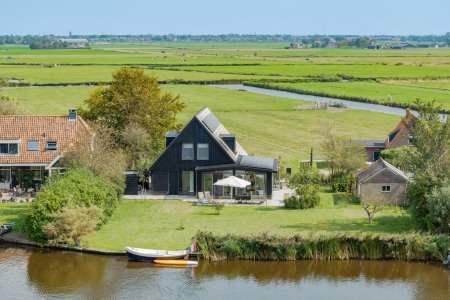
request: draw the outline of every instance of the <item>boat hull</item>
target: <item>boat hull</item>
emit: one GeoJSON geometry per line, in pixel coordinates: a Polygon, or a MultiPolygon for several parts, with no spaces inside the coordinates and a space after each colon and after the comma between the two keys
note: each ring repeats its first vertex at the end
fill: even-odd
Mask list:
{"type": "Polygon", "coordinates": [[[172,251],[156,250],[152,250],[132,248],[126,248],[126,253],[129,260],[136,261],[143,261],[152,262],[155,260],[176,260],[184,258],[188,253],[185,251],[172,251]]]}
{"type": "Polygon", "coordinates": [[[185,267],[193,267],[198,266],[198,262],[197,261],[181,260],[161,260],[157,259],[152,262],[158,265],[170,266],[185,267]]]}

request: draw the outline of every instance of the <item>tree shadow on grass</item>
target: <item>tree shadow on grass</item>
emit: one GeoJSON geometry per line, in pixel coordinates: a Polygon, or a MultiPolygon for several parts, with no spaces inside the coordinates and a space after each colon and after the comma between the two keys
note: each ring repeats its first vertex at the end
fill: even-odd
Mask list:
{"type": "Polygon", "coordinates": [[[267,211],[269,212],[274,211],[287,210],[283,207],[279,206],[258,206],[260,207],[256,207],[255,210],[260,211],[267,211]]]}
{"type": "Polygon", "coordinates": [[[414,230],[414,225],[410,217],[402,216],[375,216],[372,224],[368,224],[367,218],[360,218],[336,220],[327,220],[319,221],[316,223],[300,223],[279,226],[282,228],[289,229],[294,229],[300,231],[337,231],[360,232],[365,232],[372,233],[376,232],[393,233],[402,233],[414,230]]]}
{"type": "Polygon", "coordinates": [[[333,193],[332,196],[333,201],[334,205],[339,206],[343,206],[355,204],[359,204],[360,203],[358,199],[354,196],[344,193],[333,193]]]}

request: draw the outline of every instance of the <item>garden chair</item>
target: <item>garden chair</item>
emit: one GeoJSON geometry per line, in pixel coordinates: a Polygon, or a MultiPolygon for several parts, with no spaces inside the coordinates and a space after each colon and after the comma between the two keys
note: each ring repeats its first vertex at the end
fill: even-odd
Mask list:
{"type": "Polygon", "coordinates": [[[197,204],[199,205],[203,205],[208,204],[208,199],[206,198],[204,193],[202,192],[198,192],[198,199],[197,204]]]}

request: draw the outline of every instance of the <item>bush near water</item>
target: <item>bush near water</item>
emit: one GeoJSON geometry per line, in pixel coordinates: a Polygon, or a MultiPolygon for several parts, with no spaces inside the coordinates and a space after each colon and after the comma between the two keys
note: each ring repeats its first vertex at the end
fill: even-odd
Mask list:
{"type": "Polygon", "coordinates": [[[53,220],[52,215],[69,204],[78,207],[87,207],[96,206],[102,210],[101,222],[105,223],[112,214],[117,206],[121,191],[117,190],[114,185],[104,178],[100,176],[95,176],[89,169],[69,169],[64,175],[51,177],[39,193],[27,212],[25,224],[25,229],[31,239],[41,242],[45,242],[48,239],[42,228],[53,220]]]}
{"type": "Polygon", "coordinates": [[[204,258],[211,261],[230,260],[291,260],[312,259],[316,260],[333,259],[359,259],[376,260],[381,259],[419,261],[441,261],[446,255],[449,244],[449,237],[445,235],[430,235],[410,234],[404,235],[335,233],[323,234],[296,235],[289,237],[276,236],[265,233],[252,236],[239,236],[231,234],[225,235],[215,235],[209,232],[198,232],[196,235],[197,245],[204,258]]]}

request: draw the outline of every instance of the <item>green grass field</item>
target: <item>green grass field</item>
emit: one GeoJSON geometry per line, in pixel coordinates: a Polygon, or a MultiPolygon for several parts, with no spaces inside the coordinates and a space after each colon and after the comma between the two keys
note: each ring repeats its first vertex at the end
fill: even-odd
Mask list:
{"type": "Polygon", "coordinates": [[[4,224],[12,222],[16,222],[16,223],[13,228],[13,231],[18,231],[22,230],[24,223],[24,217],[28,204],[26,203],[0,203],[0,224],[4,224]]]}
{"type": "Polygon", "coordinates": [[[410,103],[418,98],[427,102],[435,100],[437,104],[442,105],[444,109],[450,109],[450,89],[441,88],[445,86],[450,87],[449,82],[440,82],[428,86],[429,82],[423,83],[406,83],[402,84],[367,82],[337,82],[315,83],[273,83],[269,85],[280,89],[292,88],[298,91],[324,93],[337,98],[344,97],[361,97],[362,94],[366,98],[388,104],[391,102],[402,103],[410,103]]]}
{"type": "MultiPolygon", "coordinates": [[[[296,109],[297,106],[307,104],[307,102],[251,93],[243,91],[234,91],[209,86],[189,85],[163,85],[163,89],[181,95],[182,99],[187,105],[186,110],[178,116],[180,122],[184,124],[188,122],[196,112],[205,106],[209,107],[230,131],[236,133],[238,140],[248,152],[255,155],[273,157],[282,157],[289,167],[297,168],[299,160],[308,158],[312,146],[317,158],[321,158],[320,147],[321,138],[328,123],[332,124],[337,132],[350,138],[365,138],[384,139],[386,134],[399,122],[400,118],[396,116],[359,110],[347,110],[343,112],[336,112],[328,110],[310,110],[296,109]]],[[[67,108],[80,106],[83,100],[87,98],[93,87],[30,87],[26,88],[13,88],[3,89],[1,93],[15,97],[20,101],[30,114],[41,115],[67,114],[67,108]]]]}
{"type": "Polygon", "coordinates": [[[195,206],[191,203],[178,201],[144,200],[123,200],[109,222],[98,231],[87,237],[83,241],[87,247],[115,250],[123,250],[125,246],[149,248],[176,249],[188,247],[192,238],[198,230],[211,231],[217,234],[235,233],[240,234],[255,234],[263,232],[269,232],[273,234],[286,235],[301,233],[333,231],[358,232],[391,233],[405,233],[414,231],[412,219],[409,214],[398,209],[386,210],[375,217],[373,224],[368,224],[365,213],[361,206],[352,204],[342,206],[334,203],[335,194],[325,194],[322,198],[322,205],[326,207],[306,210],[287,210],[283,208],[260,206],[249,207],[235,206],[226,206],[221,215],[216,215],[214,210],[210,207],[195,206]]]}
{"type": "Polygon", "coordinates": [[[317,82],[298,85],[305,89],[338,95],[375,99],[387,99],[389,94],[395,103],[409,103],[418,98],[425,100],[434,99],[448,109],[450,100],[448,96],[450,73],[450,48],[430,49],[379,50],[357,49],[284,49],[287,45],[280,43],[162,43],[141,44],[93,44],[91,49],[32,50],[25,46],[10,46],[0,45],[0,78],[7,79],[14,78],[30,84],[61,84],[87,82],[107,82],[111,80],[111,73],[121,66],[141,66],[146,68],[146,73],[158,76],[159,80],[166,82],[186,81],[199,83],[226,80],[230,81],[281,80],[292,80],[304,78],[329,77],[337,76],[376,79],[384,82],[380,84],[369,82],[330,83],[324,84],[317,82]]]}

